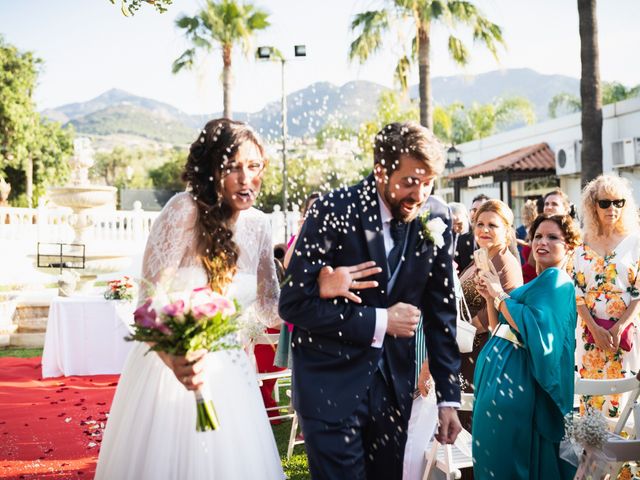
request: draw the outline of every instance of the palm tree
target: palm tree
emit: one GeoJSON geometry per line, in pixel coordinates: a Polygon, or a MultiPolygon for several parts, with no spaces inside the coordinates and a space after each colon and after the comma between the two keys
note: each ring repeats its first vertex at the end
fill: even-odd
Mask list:
{"type": "MultiPolygon", "coordinates": [[[[640,83],[634,87],[627,87],[619,82],[602,82],[602,105],[619,102],[634,97],[640,96],[640,83]]],[[[581,111],[581,104],[580,97],[566,92],[563,92],[553,96],[548,106],[549,114],[550,118],[556,118],[558,114],[560,108],[568,113],[573,113],[581,111]]]]}
{"type": "MultiPolygon", "coordinates": [[[[420,123],[431,129],[433,125],[433,109],[431,99],[430,65],[431,31],[432,25],[437,22],[443,23],[452,29],[461,24],[471,28],[474,41],[483,43],[497,60],[497,45],[504,44],[501,27],[487,20],[471,1],[459,0],[387,0],[388,8],[363,12],[356,15],[351,26],[352,31],[360,32],[351,44],[349,55],[351,60],[357,59],[362,63],[381,48],[383,35],[396,25],[400,37],[408,30],[413,37],[411,43],[411,53],[403,55],[399,60],[395,70],[395,76],[404,91],[407,87],[409,68],[417,59],[419,70],[420,123]]],[[[454,61],[461,65],[466,65],[469,60],[469,52],[461,39],[452,34],[448,38],[448,50],[454,61]]]]}
{"type": "Polygon", "coordinates": [[[570,93],[562,92],[553,96],[548,105],[548,113],[550,118],[557,118],[559,110],[564,113],[573,113],[581,111],[581,103],[579,97],[570,93]]]}
{"type": "Polygon", "coordinates": [[[458,101],[446,107],[437,106],[434,111],[434,132],[440,140],[448,143],[459,144],[487,137],[509,128],[517,122],[523,122],[529,125],[534,124],[536,119],[533,104],[526,98],[515,96],[498,99],[491,103],[481,104],[474,102],[469,108],[458,101]]]}
{"type": "Polygon", "coordinates": [[[603,123],[601,85],[599,67],[599,51],[597,29],[596,0],[578,0],[579,28],[581,47],[581,75],[580,90],[582,110],[581,125],[582,130],[581,177],[582,186],[602,173],[602,127],[603,123]]]}
{"type": "Polygon", "coordinates": [[[233,46],[237,44],[241,45],[245,55],[250,51],[252,38],[255,32],[266,28],[270,25],[268,21],[268,13],[255,7],[251,4],[239,4],[233,0],[206,0],[205,6],[193,17],[182,16],[175,22],[178,27],[185,30],[186,37],[193,43],[193,48],[187,49],[179,58],[174,61],[172,68],[173,73],[177,73],[184,68],[189,69],[193,67],[197,48],[210,53],[217,46],[221,47],[223,66],[222,78],[223,88],[223,116],[231,119],[231,86],[232,78],[231,71],[233,46]]]}

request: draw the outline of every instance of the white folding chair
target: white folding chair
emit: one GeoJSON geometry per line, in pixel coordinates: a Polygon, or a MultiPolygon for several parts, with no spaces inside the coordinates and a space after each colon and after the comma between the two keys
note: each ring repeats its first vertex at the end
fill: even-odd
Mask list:
{"type": "Polygon", "coordinates": [[[637,402],[640,392],[640,373],[635,377],[631,377],[619,379],[590,379],[576,378],[575,391],[576,396],[585,395],[603,395],[620,394],[630,392],[627,400],[618,418],[607,418],[613,430],[603,447],[603,452],[609,459],[608,465],[599,465],[601,475],[609,474],[614,478],[622,464],[629,461],[636,461],[640,459],[640,406],[637,402]],[[633,422],[629,422],[629,418],[633,418],[633,422]],[[623,431],[628,438],[622,436],[623,431]]]}
{"type": "MultiPolygon", "coordinates": [[[[250,354],[251,360],[256,367],[256,375],[259,386],[262,386],[263,382],[269,380],[275,380],[274,395],[274,399],[278,404],[280,400],[279,391],[279,381],[286,379],[290,380],[292,374],[290,369],[281,370],[281,371],[261,373],[257,372],[257,363],[255,357],[254,349],[256,345],[269,345],[276,348],[279,338],[279,333],[270,334],[264,333],[254,340],[250,348],[250,354]]],[[[295,416],[291,406],[287,407],[279,406],[266,408],[267,412],[273,411],[277,411],[280,415],[268,417],[271,420],[279,420],[291,418],[295,416]],[[281,410],[287,410],[287,413],[282,413],[281,410]]]]}
{"type": "Polygon", "coordinates": [[[619,435],[624,431],[632,437],[639,438],[640,426],[639,422],[640,418],[640,406],[636,402],[640,394],[640,373],[635,377],[630,377],[618,379],[587,379],[576,376],[574,393],[578,398],[583,395],[591,395],[589,396],[619,394],[631,392],[618,418],[607,418],[610,424],[614,434],[619,435]],[[629,423],[630,416],[633,412],[634,421],[629,423]]]}
{"type": "MultiPolygon", "coordinates": [[[[425,451],[426,465],[422,480],[428,480],[429,477],[434,467],[444,473],[446,480],[452,480],[461,478],[461,469],[473,467],[472,456],[472,440],[471,433],[463,428],[453,445],[447,445],[440,444],[434,437],[425,451]]],[[[461,396],[461,411],[473,411],[474,394],[463,393],[461,396]]]]}
{"type": "MultiPolygon", "coordinates": [[[[287,419],[291,418],[292,422],[287,450],[287,460],[291,457],[295,446],[305,442],[298,434],[299,424],[297,416],[290,401],[288,407],[274,407],[266,408],[267,412],[277,410],[280,414],[276,416],[271,416],[269,420],[287,419]],[[287,409],[286,414],[280,411],[287,409]]],[[[274,391],[274,399],[278,404],[280,401],[279,391],[281,387],[291,386],[291,378],[292,374],[291,369],[287,369],[277,372],[257,373],[257,378],[260,386],[265,380],[276,380],[274,391]]],[[[277,346],[279,339],[279,333],[273,334],[264,333],[253,341],[250,355],[257,371],[257,366],[253,349],[257,345],[266,345],[277,346]]],[[[287,389],[286,394],[291,398],[291,390],[287,389]]]]}
{"type": "Polygon", "coordinates": [[[292,422],[288,444],[287,451],[287,460],[292,456],[294,447],[297,445],[304,444],[304,439],[300,436],[298,436],[298,428],[299,426],[298,417],[295,411],[292,410],[293,412],[292,422]]]}

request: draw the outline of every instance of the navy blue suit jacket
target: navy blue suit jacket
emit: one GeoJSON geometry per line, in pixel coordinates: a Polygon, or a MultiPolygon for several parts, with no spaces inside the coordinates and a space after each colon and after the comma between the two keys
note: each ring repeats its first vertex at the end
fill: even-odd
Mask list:
{"type": "Polygon", "coordinates": [[[456,306],[453,287],[451,222],[448,207],[436,198],[430,198],[427,202],[431,218],[440,217],[448,226],[444,235],[445,247],[437,248],[420,234],[422,226],[418,218],[410,223],[405,257],[392,290],[387,289],[388,275],[380,212],[374,177],[370,176],[357,185],[329,193],[314,203],[300,232],[287,273],[290,279],[281,291],[279,308],[281,317],[295,326],[292,336],[293,378],[293,407],[303,416],[333,422],[341,421],[353,413],[364,397],[378,364],[380,356],[384,355],[401,413],[408,418],[411,406],[415,372],[415,338],[396,338],[386,335],[382,349],[371,347],[375,326],[375,308],[387,308],[399,302],[415,305],[422,310],[431,371],[435,381],[439,401],[460,401],[460,391],[457,379],[460,365],[459,351],[456,342],[456,306]],[[375,277],[379,287],[360,291],[363,304],[356,304],[343,298],[324,300],[319,298],[317,281],[318,273],[323,266],[350,266],[373,259],[384,270],[375,277]]]}

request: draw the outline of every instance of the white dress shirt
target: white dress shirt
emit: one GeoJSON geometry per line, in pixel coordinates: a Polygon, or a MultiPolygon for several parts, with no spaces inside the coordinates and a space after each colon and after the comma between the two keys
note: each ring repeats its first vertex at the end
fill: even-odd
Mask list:
{"type": "MultiPolygon", "coordinates": [[[[393,217],[390,211],[384,203],[382,197],[378,194],[378,202],[380,210],[385,251],[386,258],[393,247],[393,241],[390,229],[390,223],[393,217]]],[[[386,332],[388,320],[387,309],[380,308],[376,308],[376,324],[374,332],[374,335],[371,346],[375,348],[382,348],[383,343],[386,332]]]]}
{"type": "MultiPolygon", "coordinates": [[[[378,194],[378,200],[382,225],[385,253],[387,258],[393,246],[393,239],[391,235],[391,228],[390,223],[393,217],[391,212],[384,203],[382,197],[378,194]]],[[[371,346],[375,348],[382,348],[388,322],[388,316],[387,309],[381,308],[376,308],[376,323],[373,340],[371,346]]],[[[438,402],[438,408],[449,407],[460,408],[461,404],[458,402],[438,402]]]]}

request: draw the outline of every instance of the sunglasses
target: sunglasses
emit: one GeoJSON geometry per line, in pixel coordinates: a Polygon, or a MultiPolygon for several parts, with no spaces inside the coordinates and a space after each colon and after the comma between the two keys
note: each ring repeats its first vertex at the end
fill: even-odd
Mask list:
{"type": "Polygon", "coordinates": [[[612,204],[617,208],[622,208],[625,206],[626,200],[624,199],[619,199],[615,200],[597,200],[597,202],[598,206],[602,209],[608,209],[612,204]]]}

